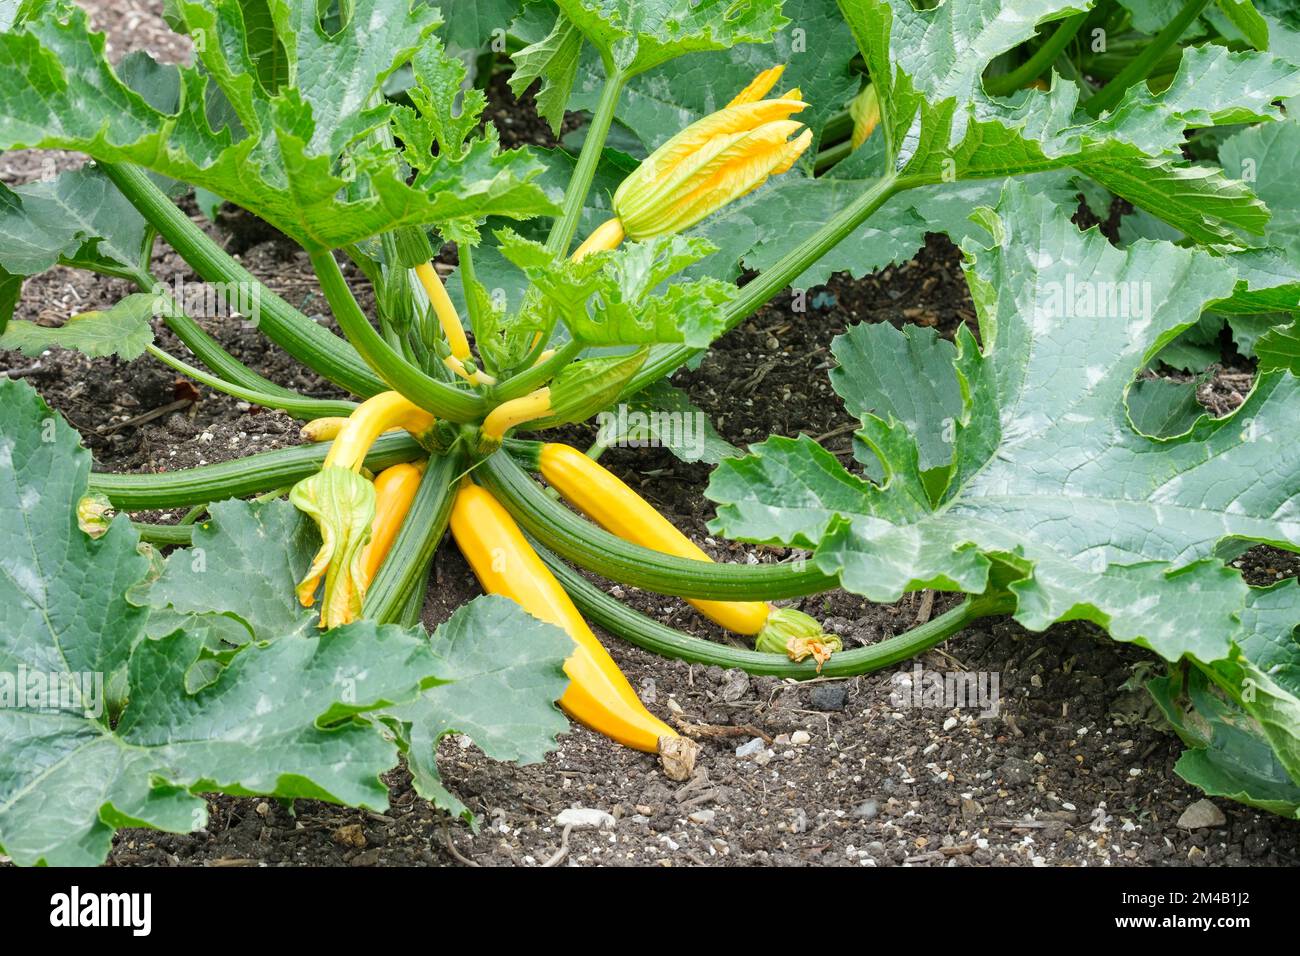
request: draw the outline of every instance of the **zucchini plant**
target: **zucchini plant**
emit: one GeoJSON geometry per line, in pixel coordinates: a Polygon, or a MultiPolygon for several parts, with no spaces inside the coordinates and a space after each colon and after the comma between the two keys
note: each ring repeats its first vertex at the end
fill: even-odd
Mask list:
{"type": "Polygon", "coordinates": [[[74,433],[25,383],[0,382],[6,574],[0,578],[0,672],[66,676],[68,695],[13,698],[0,711],[0,846],[18,863],[95,863],[119,827],[201,828],[205,792],[311,797],[382,808],[380,773],[404,757],[421,795],[468,815],[437,778],[437,739],[459,730],[499,759],[540,760],[569,715],[688,774],[694,746],[645,708],[586,622],[665,655],[792,678],[859,674],[915,656],[985,615],[1010,614],[1031,630],[1082,617],[1170,663],[1151,691],[1190,747],[1178,770],[1206,790],[1294,816],[1300,806],[1299,594],[1294,580],[1252,589],[1227,562],[1253,543],[1300,550],[1295,325],[1300,286],[1287,152],[1296,125],[1283,103],[1300,92],[1298,27],[1266,4],[1219,3],[1220,20],[1190,1],[1154,27],[1128,6],[1079,0],[953,0],[918,8],[908,0],[560,1],[509,7],[505,62],[458,1],[440,11],[418,0],[171,0],[166,16],[194,45],[192,66],[166,66],[139,52],[112,63],[84,11],[68,0],[23,0],[0,8],[0,149],[77,150],[90,162],[49,181],[0,190],[0,348],[157,360],[210,388],[303,420],[307,445],[159,475],[94,472],[74,433]],[[801,288],[910,258],[931,231],[959,242],[980,325],[949,343],[921,330],[857,325],[836,341],[833,386],[860,422],[852,470],[808,438],[772,437],[719,463],[709,484],[719,534],[808,550],[808,559],[740,566],[715,563],[589,456],[518,436],[584,420],[622,401],[680,402],[663,380],[792,284],[801,288]],[[1242,408],[1218,420],[1133,387],[1136,376],[1215,315],[1254,330],[1261,375],[1242,408]],[[149,271],[161,238],[206,282],[240,289],[267,340],[337,387],[340,398],[308,397],[264,377],[230,354],[149,271]],[[192,188],[204,209],[228,202],[267,222],[304,249],[341,336],[264,287],[176,203],[192,188]],[[844,652],[810,616],[769,603],[840,587],[881,602],[924,587],[964,594],[952,611],[873,646],[844,652]],[[25,279],[61,265],[134,282],[137,293],[54,328],[11,318],[25,279]],[[467,67],[507,70],[558,132],[566,114],[587,117],[559,149],[504,149],[467,67]],[[690,637],[624,607],[571,567],[683,599],[755,643],[753,651],[690,637]],[[449,527],[486,592],[428,636],[419,624],[431,562],[449,527]],[[1154,35],[1109,73],[1071,45],[1093,22],[1154,35]],[[1121,248],[1071,222],[1079,196],[1131,205],[1121,248]],[[132,512],[186,507],[196,520],[163,526],[131,521],[132,512]],[[153,341],[156,318],[193,354],[174,356],[153,341]],[[362,309],[341,259],[374,291],[374,315],[362,309]],[[445,247],[457,263],[446,284],[433,261],[445,247]]]}

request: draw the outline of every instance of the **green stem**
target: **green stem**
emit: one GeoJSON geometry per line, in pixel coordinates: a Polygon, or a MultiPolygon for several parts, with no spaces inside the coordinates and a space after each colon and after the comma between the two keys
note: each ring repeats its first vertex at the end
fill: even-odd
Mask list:
{"type": "Polygon", "coordinates": [[[1053,33],[1034,53],[1030,58],[1008,73],[987,78],[984,84],[987,93],[997,96],[1005,96],[1035,81],[1055,60],[1081,29],[1088,17],[1086,11],[1060,22],[1053,33]]]}
{"type": "Polygon", "coordinates": [[[192,525],[207,512],[210,503],[203,503],[193,506],[181,519],[179,524],[184,525],[192,525]]]}
{"type": "Polygon", "coordinates": [[[400,622],[415,593],[424,594],[421,586],[426,578],[435,553],[446,531],[454,498],[455,482],[464,463],[458,454],[431,457],[414,500],[389,553],[367,590],[362,616],[385,623],[400,622]]]}
{"type": "Polygon", "coordinates": [[[506,380],[490,390],[490,397],[497,402],[502,402],[527,395],[552,378],[582,353],[583,347],[575,340],[570,339],[548,359],[506,380]]]}
{"type": "Polygon", "coordinates": [[[358,406],[352,401],[312,399],[300,396],[291,397],[264,393],[227,382],[179,359],[151,343],[146,348],[150,355],[179,372],[209,387],[242,400],[268,408],[282,410],[299,419],[306,420],[329,416],[348,417],[358,406]]]}
{"type": "MultiPolygon", "coordinates": [[[[325,442],[263,452],[240,459],[158,474],[91,472],[88,491],[106,495],[117,509],[127,511],[175,508],[254,494],[290,485],[320,470],[332,443],[325,442]]],[[[375,472],[392,465],[424,456],[427,452],[408,434],[382,435],[372,447],[365,461],[366,467],[375,472]]]]}
{"type": "Polygon", "coordinates": [[[507,454],[495,454],[478,465],[474,476],[493,493],[522,528],[567,560],[620,583],[664,594],[707,600],[771,600],[819,593],[838,587],[838,577],[822,573],[810,561],[751,565],[706,562],[664,554],[626,541],[588,521],[547,496],[537,483],[507,454]]]}
{"type": "Polygon", "coordinates": [[[579,225],[581,213],[597,169],[622,90],[628,78],[616,69],[610,70],[607,65],[607,78],[586,133],[585,139],[567,188],[560,216],[554,222],[546,244],[547,249],[557,258],[567,256],[579,225]]]}
{"type": "Polygon", "coordinates": [[[161,547],[170,546],[188,546],[192,544],[192,539],[195,526],[191,524],[168,525],[140,522],[132,522],[132,526],[137,532],[141,540],[149,544],[161,547]]]}
{"type": "Polygon", "coordinates": [[[820,142],[825,143],[829,142],[833,143],[841,139],[851,136],[854,126],[854,121],[852,115],[848,109],[844,109],[833,115],[826,120],[821,131],[820,142]]]}
{"type": "MultiPolygon", "coordinates": [[[[297,393],[275,383],[255,372],[230,354],[192,318],[185,313],[182,307],[171,294],[165,292],[157,298],[162,311],[160,315],[164,323],[194,355],[223,380],[267,394],[298,398],[297,393]]],[[[140,270],[132,273],[130,277],[143,292],[153,293],[161,287],[150,273],[140,270]]]]}
{"type": "Polygon", "coordinates": [[[819,672],[814,662],[793,663],[787,656],[733,647],[683,634],[628,607],[607,595],[534,540],[535,549],[588,620],[641,648],[670,658],[726,668],[739,668],[751,674],[798,679],[847,677],[879,670],[914,657],[950,638],[982,617],[1010,612],[1015,605],[1004,597],[969,597],[951,610],[919,626],[868,647],[835,653],[819,672]]]}
{"type": "Polygon", "coordinates": [[[814,162],[814,172],[819,175],[844,159],[852,153],[853,149],[851,140],[844,140],[819,152],[816,156],[814,162]]]}
{"type": "Polygon", "coordinates": [[[480,420],[488,409],[482,396],[472,394],[430,377],[392,349],[372,326],[353,296],[332,252],[311,253],[310,258],[324,294],[341,328],[369,365],[375,369],[389,386],[417,405],[440,418],[460,424],[480,420]]]}
{"type": "Polygon", "coordinates": [[[1170,22],[1133,58],[1123,70],[1084,104],[1084,109],[1094,117],[1116,106],[1129,88],[1146,79],[1152,69],[1169,48],[1176,44],[1189,27],[1209,4],[1210,0],[1188,0],[1170,22]]]}
{"type": "MultiPolygon", "coordinates": [[[[477,295],[473,294],[472,289],[477,283],[477,279],[473,259],[472,244],[467,242],[457,244],[457,251],[463,291],[470,327],[476,337],[483,327],[482,323],[481,304],[477,295]]],[[[498,370],[493,368],[488,371],[495,374],[498,370]]],[[[483,357],[480,351],[480,359],[483,357]]]]}
{"type": "MultiPolygon", "coordinates": [[[[792,283],[828,251],[851,234],[894,195],[908,187],[892,172],[877,180],[871,187],[820,228],[802,241],[741,289],[740,295],[728,305],[725,311],[726,328],[730,330],[756,311],[780,291],[792,283]]],[[[705,350],[686,346],[670,346],[654,348],[649,358],[624,389],[621,397],[627,397],[660,379],[705,350]]]]}
{"type": "Polygon", "coordinates": [[[257,289],[259,297],[258,328],[274,342],[295,358],[332,382],[356,394],[367,397],[386,389],[384,383],[369,370],[351,346],[303,314],[266,288],[188,218],[140,168],[124,164],[101,163],[100,167],[129,201],[173,248],[206,282],[241,283],[248,289],[257,289]]]}

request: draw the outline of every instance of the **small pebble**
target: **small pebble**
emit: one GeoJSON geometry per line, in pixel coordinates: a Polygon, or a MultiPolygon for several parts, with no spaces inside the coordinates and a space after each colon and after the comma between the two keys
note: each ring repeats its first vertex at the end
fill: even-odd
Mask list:
{"type": "Polygon", "coordinates": [[[1182,813],[1177,822],[1177,826],[1182,829],[1191,830],[1202,828],[1223,826],[1226,822],[1226,818],[1222,811],[1213,803],[1207,799],[1202,799],[1192,804],[1182,813]]]}
{"type": "Polygon", "coordinates": [[[847,699],[847,686],[842,683],[817,685],[809,692],[809,707],[814,710],[832,712],[841,710],[845,707],[847,699]]]}
{"type": "Polygon", "coordinates": [[[809,743],[812,739],[809,733],[802,730],[798,730],[791,734],[790,741],[792,745],[803,745],[809,743]]]}
{"type": "Polygon", "coordinates": [[[594,808],[568,808],[556,816],[555,823],[562,827],[610,829],[616,827],[616,820],[610,813],[594,808]]]}

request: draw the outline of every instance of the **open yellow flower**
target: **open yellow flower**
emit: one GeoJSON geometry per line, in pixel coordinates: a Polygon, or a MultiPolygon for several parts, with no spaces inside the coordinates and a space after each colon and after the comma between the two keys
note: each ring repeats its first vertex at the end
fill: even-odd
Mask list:
{"type": "Polygon", "coordinates": [[[807,107],[796,88],[775,99],[764,99],[784,70],[780,65],[763,72],[722,109],[698,121],[664,143],[621,184],[612,201],[626,235],[635,240],[676,233],[691,226],[728,203],[758,188],[771,176],[786,172],[811,143],[813,133],[807,129],[790,139],[803,125],[789,117],[807,107]]]}
{"type": "Polygon", "coordinates": [[[384,392],[366,401],[353,412],[335,438],[321,470],[296,484],[290,494],[290,501],[317,523],[323,540],[310,567],[295,592],[304,607],[312,607],[321,578],[325,579],[319,626],[327,629],[351,622],[359,616],[368,578],[364,571],[364,554],[371,537],[376,508],[376,496],[373,484],[360,474],[366,456],[379,435],[393,428],[402,428],[420,437],[435,425],[435,418],[395,392],[384,392]]]}

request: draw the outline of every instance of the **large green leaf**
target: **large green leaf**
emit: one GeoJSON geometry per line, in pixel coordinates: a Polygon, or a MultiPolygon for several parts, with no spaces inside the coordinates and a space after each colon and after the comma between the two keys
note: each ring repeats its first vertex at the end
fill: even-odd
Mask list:
{"type": "Polygon", "coordinates": [[[103,861],[116,828],[145,825],[182,833],[205,825],[204,791],[319,798],[382,809],[388,795],[379,775],[396,764],[397,748],[357,715],[410,701],[435,682],[436,662],[421,634],[362,622],[321,636],[245,644],[217,677],[195,694],[185,692],[187,674],[204,649],[204,636],[178,631],[159,638],[143,639],[147,611],[126,598],[150,568],[128,519],[118,515],[103,536],[92,540],[77,524],[76,505],[86,491],[90,457],[73,430],[24,383],[0,380],[0,481],[5,548],[0,560],[0,725],[0,848],[19,864],[92,865],[103,861]],[[58,687],[58,694],[35,695],[41,687],[58,687]],[[113,723],[121,701],[130,701],[113,723]]]}
{"type": "Polygon", "coordinates": [[[503,230],[498,235],[502,255],[520,269],[534,284],[555,315],[577,341],[588,346],[606,346],[678,343],[704,348],[726,329],[723,307],[737,294],[734,286],[711,277],[668,283],[674,276],[717,250],[708,240],[673,235],[626,243],[616,250],[597,251],[576,262],[571,259],[556,260],[542,244],[503,230]]]}
{"type": "Polygon", "coordinates": [[[307,572],[320,541],[312,521],[286,501],[277,500],[258,505],[231,499],[211,504],[209,518],[195,527],[192,546],[169,554],[162,574],[147,591],[147,603],[156,609],[169,608],[181,614],[222,613],[241,622],[255,638],[266,640],[290,634],[309,635],[317,620],[317,612],[304,609],[296,599],[294,588],[307,572]]]}
{"type": "Polygon", "coordinates": [[[1271,330],[1261,337],[1255,347],[1262,369],[1288,369],[1294,375],[1300,375],[1300,319],[1288,326],[1282,326],[1271,330]]]}
{"type": "Polygon", "coordinates": [[[448,681],[425,692],[418,700],[388,712],[399,730],[416,791],[454,815],[472,816],[471,812],[442,785],[436,762],[437,742],[448,733],[467,734],[490,758],[521,763],[538,762],[553,748],[556,736],[568,728],[567,720],[555,705],[569,684],[562,665],[573,649],[573,640],[560,629],[532,617],[511,600],[489,594],[460,607],[431,637],[439,675],[448,681]]]}
{"type": "MultiPolygon", "coordinates": [[[[840,366],[831,371],[831,383],[851,413],[861,420],[869,416],[901,422],[918,440],[918,466],[922,472],[942,471],[945,476],[952,459],[956,423],[963,411],[961,391],[952,370],[955,350],[951,343],[939,339],[935,330],[907,324],[902,331],[884,324],[856,324],[832,341],[832,352],[840,366]]],[[[855,450],[873,478],[883,478],[879,460],[867,446],[859,444],[855,450]]]]}
{"type": "Polygon", "coordinates": [[[1080,169],[1114,192],[1171,223],[1199,241],[1230,243],[1238,230],[1261,232],[1267,216],[1244,185],[1230,181],[1217,171],[1183,164],[1179,151],[1185,129],[1214,123],[1277,118],[1271,101],[1300,91],[1300,69],[1267,53],[1235,52],[1213,45],[1187,49],[1170,88],[1153,95],[1143,83],[1133,86],[1114,110],[1096,120],[1076,120],[1079,87],[1057,79],[1049,91],[1023,90],[1006,99],[987,95],[982,86],[982,72],[993,58],[1029,38],[1041,23],[1082,9],[1062,0],[975,0],[916,10],[908,0],[841,0],[841,6],[867,61],[882,104],[881,131],[891,163],[904,174],[928,182],[1000,177],[1067,165],[1080,169]]]}
{"type": "Polygon", "coordinates": [[[553,133],[559,134],[580,63],[583,38],[577,27],[561,12],[556,14],[552,29],[546,36],[516,52],[512,57],[515,67],[509,81],[512,92],[518,97],[540,78],[542,82],[536,97],[536,106],[539,115],[547,120],[553,133]]]}
{"type": "Polygon", "coordinates": [[[693,404],[685,391],[661,380],[640,391],[619,406],[617,411],[598,415],[598,444],[605,447],[650,445],[666,448],[681,461],[715,464],[728,457],[738,457],[743,453],[719,434],[706,414],[693,404]]]}
{"type": "Polygon", "coordinates": [[[1175,773],[1212,796],[1221,796],[1293,819],[1300,819],[1300,785],[1290,778],[1256,724],[1234,703],[1223,696],[1200,670],[1191,670],[1183,683],[1164,677],[1147,682],[1147,689],[1179,736],[1188,747],[1175,764],[1175,773]]]}
{"type": "Polygon", "coordinates": [[[788,22],[781,12],[781,0],[748,0],[738,3],[733,0],[567,0],[556,0],[558,6],[600,53],[627,76],[635,75],[690,52],[727,49],[741,43],[765,43],[788,22]]]}
{"type": "Polygon", "coordinates": [[[103,35],[91,33],[84,12],[59,0],[37,0],[37,14],[0,38],[0,61],[9,67],[0,75],[0,149],[27,147],[77,149],[105,162],[132,162],[204,189],[251,210],[311,249],[337,248],[402,224],[426,224],[493,214],[526,218],[552,206],[528,181],[541,170],[522,153],[497,153],[493,141],[481,140],[461,159],[441,157],[410,184],[401,155],[379,135],[396,112],[378,96],[385,78],[419,52],[438,22],[436,11],[410,0],[356,0],[346,23],[330,35],[318,20],[315,5],[269,0],[277,39],[285,58],[288,82],[273,94],[265,90],[250,48],[266,46],[264,20],[246,23],[240,0],[179,0],[173,13],[195,40],[200,66],[152,70],[149,91],[134,90],[107,62],[103,35]],[[175,77],[169,99],[165,77],[175,77]]]}
{"type": "Polygon", "coordinates": [[[1296,157],[1300,154],[1300,121],[1293,117],[1284,122],[1266,124],[1247,129],[1227,139],[1220,148],[1219,156],[1224,168],[1230,175],[1248,180],[1272,213],[1265,232],[1268,243],[1286,255],[1293,276],[1300,276],[1300,205],[1295,182],[1296,157]]]}
{"type": "Polygon", "coordinates": [[[0,378],[0,523],[4,544],[0,556],[0,673],[13,675],[21,664],[44,673],[91,672],[108,678],[123,669],[142,630],[147,613],[126,600],[126,590],[146,576],[148,561],[135,550],[138,539],[125,516],[116,517],[105,535],[93,540],[79,528],[75,505],[86,492],[92,456],[79,443],[79,435],[24,382],[0,378]]]}
{"type": "MultiPolygon", "coordinates": [[[[379,775],[396,765],[397,749],[357,715],[413,699],[436,669],[423,638],[398,629],[362,621],[315,637],[246,645],[213,683],[193,695],[184,693],[185,673],[201,651],[201,638],[182,632],[140,644],[130,660],[130,703],[114,729],[92,715],[27,706],[0,710],[0,845],[19,864],[94,865],[105,857],[115,828],[143,825],[180,833],[204,826],[207,803],[197,793],[216,790],[234,794],[313,798],[384,809],[388,792],[379,775]]],[[[113,645],[119,636],[108,632],[94,638],[113,645]]]]}
{"type": "Polygon", "coordinates": [[[938,500],[918,467],[918,442],[902,424],[866,417],[860,435],[880,457],[887,483],[880,488],[849,473],[836,458],[809,440],[769,439],[748,459],[724,461],[714,473],[708,494],[720,504],[714,530],[740,539],[816,548],[814,559],[825,572],[840,574],[845,587],[878,601],[895,601],[905,590],[927,586],[981,593],[994,557],[1019,565],[1025,576],[1014,584],[1018,621],[1038,630],[1057,620],[1085,618],[1105,626],[1116,639],[1140,642],[1172,660],[1188,653],[1207,661],[1225,657],[1246,590],[1239,576],[1213,558],[1219,545],[1233,539],[1266,542],[1300,551],[1300,440],[1300,384],[1287,373],[1264,374],[1242,408],[1224,420],[1201,419],[1185,434],[1159,442],[1138,433],[1128,420],[1124,392],[1155,351],[1234,287],[1235,278],[1219,257],[1155,242],[1117,250],[1096,230],[1080,233],[1063,211],[1012,183],[997,213],[981,214],[994,239],[987,248],[967,242],[967,276],[980,319],[984,348],[961,331],[956,370],[967,403],[955,435],[953,474],[938,500]]]}
{"type": "Polygon", "coordinates": [[[158,314],[159,298],[151,293],[137,293],[128,296],[107,309],[74,315],[61,326],[51,327],[28,321],[11,321],[0,337],[0,348],[21,350],[26,355],[37,357],[45,350],[56,347],[76,350],[92,357],[115,355],[127,361],[139,357],[154,338],[150,320],[158,314]]]}
{"type": "Polygon", "coordinates": [[[98,169],[87,166],[63,172],[53,179],[20,186],[11,190],[0,183],[0,333],[12,314],[23,277],[38,274],[61,262],[70,266],[120,272],[136,270],[148,253],[149,239],[144,220],[98,169]],[[5,276],[11,276],[14,300],[6,305],[5,276]]]}
{"type": "Polygon", "coordinates": [[[1215,795],[1221,795],[1300,820],[1300,645],[1295,632],[1300,623],[1300,584],[1293,578],[1268,588],[1251,588],[1231,657],[1190,673],[1182,686],[1172,678],[1157,679],[1147,686],[1189,748],[1175,767],[1180,776],[1215,795]]]}

